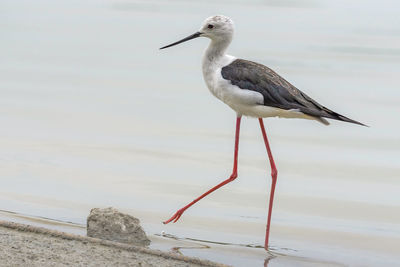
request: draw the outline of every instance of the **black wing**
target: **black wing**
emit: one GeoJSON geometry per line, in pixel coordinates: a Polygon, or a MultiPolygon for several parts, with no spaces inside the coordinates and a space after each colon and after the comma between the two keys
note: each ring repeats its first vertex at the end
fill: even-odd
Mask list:
{"type": "Polygon", "coordinates": [[[229,80],[232,84],[237,86],[242,89],[252,90],[262,94],[264,99],[264,105],[288,110],[292,109],[296,109],[308,115],[318,118],[327,118],[363,125],[363,124],[339,114],[321,105],[288,82],[271,69],[261,64],[250,61],[239,59],[237,59],[230,64],[222,68],[222,75],[224,79],[229,80]]]}

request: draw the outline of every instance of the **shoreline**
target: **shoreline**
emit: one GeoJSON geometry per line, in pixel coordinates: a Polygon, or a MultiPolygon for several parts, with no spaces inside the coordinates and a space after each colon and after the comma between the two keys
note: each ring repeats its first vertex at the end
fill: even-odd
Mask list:
{"type": "Polygon", "coordinates": [[[193,257],[189,257],[177,254],[160,251],[117,242],[68,233],[30,225],[0,220],[0,265],[14,266],[22,264],[29,264],[35,266],[53,266],[55,263],[60,266],[70,264],[86,266],[88,265],[119,266],[135,265],[154,266],[199,266],[222,267],[228,265],[225,265],[193,257]]]}

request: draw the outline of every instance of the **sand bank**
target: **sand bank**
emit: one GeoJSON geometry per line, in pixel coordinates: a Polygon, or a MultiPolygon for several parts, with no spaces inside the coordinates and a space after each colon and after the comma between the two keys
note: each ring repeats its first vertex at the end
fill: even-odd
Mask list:
{"type": "Polygon", "coordinates": [[[26,265],[35,266],[121,266],[227,266],[205,260],[169,253],[159,251],[100,239],[66,233],[28,225],[4,221],[0,221],[0,266],[22,266],[26,265]]]}

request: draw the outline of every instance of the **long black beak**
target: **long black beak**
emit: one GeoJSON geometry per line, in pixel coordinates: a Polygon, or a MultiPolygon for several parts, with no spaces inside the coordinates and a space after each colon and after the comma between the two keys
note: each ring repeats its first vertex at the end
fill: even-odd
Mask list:
{"type": "Polygon", "coordinates": [[[183,39],[168,45],[160,48],[161,49],[163,49],[171,47],[176,45],[190,40],[195,38],[200,37],[201,33],[199,32],[197,32],[183,39]]]}

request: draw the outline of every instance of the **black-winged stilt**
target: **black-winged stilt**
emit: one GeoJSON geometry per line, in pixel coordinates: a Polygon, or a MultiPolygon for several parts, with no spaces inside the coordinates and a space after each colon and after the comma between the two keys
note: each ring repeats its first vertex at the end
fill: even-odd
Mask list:
{"type": "Polygon", "coordinates": [[[181,40],[161,48],[167,48],[198,37],[208,37],[211,41],[203,56],[202,67],[204,80],[212,94],[229,106],[237,113],[233,169],[229,178],[209,190],[178,211],[168,220],[163,223],[177,222],[185,210],[212,192],[237,178],[237,164],[240,124],[242,115],[258,118],[261,130],[271,166],[272,181],[270,194],[268,215],[265,240],[265,249],[268,250],[269,237],[271,217],[275,187],[277,179],[277,172],[262,118],[269,117],[299,118],[315,120],[329,126],[326,118],[363,125],[363,124],[339,114],[321,105],[299,90],[269,68],[263,65],[231,56],[225,53],[232,40],[234,29],[233,21],[225,16],[220,15],[206,18],[199,31],[181,40]]]}

